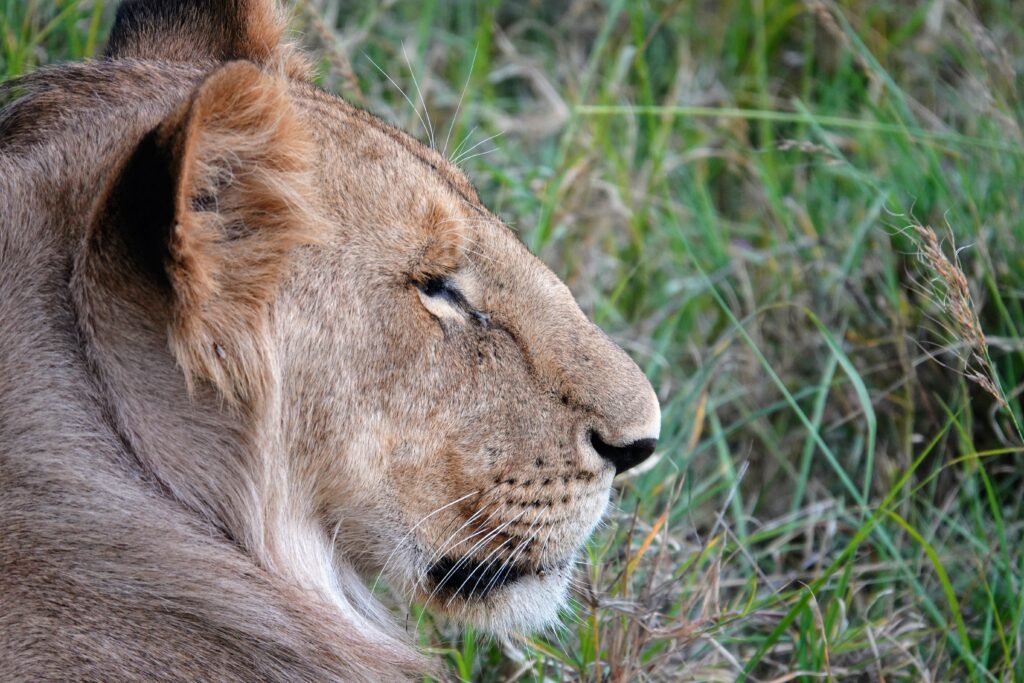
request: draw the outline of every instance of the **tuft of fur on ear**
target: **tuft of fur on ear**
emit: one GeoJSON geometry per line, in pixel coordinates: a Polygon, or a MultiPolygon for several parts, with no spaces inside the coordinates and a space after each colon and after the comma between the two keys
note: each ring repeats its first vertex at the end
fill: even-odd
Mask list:
{"type": "Polygon", "coordinates": [[[104,56],[113,59],[144,59],[193,63],[222,62],[243,59],[262,65],[281,64],[288,76],[304,79],[309,69],[305,61],[280,41],[286,23],[273,0],[125,0],[119,7],[104,56]]]}
{"type": "Polygon", "coordinates": [[[269,371],[268,308],[288,266],[290,252],[297,246],[317,241],[316,218],[310,213],[313,191],[310,177],[315,152],[290,102],[285,81],[266,75],[249,62],[234,62],[218,69],[200,85],[192,98],[154,130],[153,142],[169,169],[173,220],[166,232],[162,251],[164,272],[173,290],[173,313],[169,335],[171,348],[191,385],[196,378],[212,382],[232,404],[256,402],[265,391],[269,371]]]}

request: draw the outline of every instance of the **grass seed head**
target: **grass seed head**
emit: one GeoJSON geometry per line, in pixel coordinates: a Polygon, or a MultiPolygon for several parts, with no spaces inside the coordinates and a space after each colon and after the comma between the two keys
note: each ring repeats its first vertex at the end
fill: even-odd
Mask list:
{"type": "Polygon", "coordinates": [[[964,373],[966,378],[975,383],[992,396],[1001,405],[1005,406],[1005,402],[999,389],[989,357],[986,339],[975,310],[967,279],[961,267],[955,251],[952,261],[947,257],[935,232],[931,227],[915,224],[913,228],[918,238],[919,257],[922,262],[935,276],[932,280],[935,296],[952,322],[951,332],[963,346],[966,351],[963,359],[965,366],[964,373]]]}

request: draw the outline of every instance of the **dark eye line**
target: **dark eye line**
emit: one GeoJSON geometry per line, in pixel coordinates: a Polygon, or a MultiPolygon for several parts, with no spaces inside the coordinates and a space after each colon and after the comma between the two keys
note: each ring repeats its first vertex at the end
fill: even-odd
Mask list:
{"type": "Polygon", "coordinates": [[[421,292],[427,296],[443,298],[452,304],[466,309],[470,306],[461,292],[447,277],[441,276],[431,276],[424,280],[416,284],[421,292]]]}
{"type": "Polygon", "coordinates": [[[490,316],[472,306],[461,292],[448,277],[441,276],[431,276],[426,279],[415,284],[424,295],[432,297],[438,297],[463,310],[476,322],[483,325],[489,324],[490,316]]]}
{"type": "Polygon", "coordinates": [[[448,278],[443,276],[430,276],[425,279],[414,283],[425,295],[433,297],[439,296],[448,298],[454,294],[458,294],[457,290],[448,278]]]}

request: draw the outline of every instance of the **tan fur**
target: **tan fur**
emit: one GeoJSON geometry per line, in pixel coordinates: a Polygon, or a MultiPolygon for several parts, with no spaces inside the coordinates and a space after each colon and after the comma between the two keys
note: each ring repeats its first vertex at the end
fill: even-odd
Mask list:
{"type": "Polygon", "coordinates": [[[444,158],[372,116],[282,71],[273,7],[255,0],[136,0],[117,19],[109,60],[42,70],[0,91],[11,100],[0,117],[0,680],[395,680],[433,669],[366,585],[379,575],[402,595],[498,634],[551,624],[565,598],[572,560],[605,511],[614,470],[592,439],[619,446],[657,437],[659,414],[655,396],[640,370],[582,314],[566,288],[481,204],[468,180],[444,158]]]}
{"type": "Polygon", "coordinates": [[[170,238],[167,270],[176,295],[169,343],[188,377],[208,377],[231,401],[259,401],[266,383],[267,349],[257,341],[266,338],[267,305],[283,277],[287,254],[299,244],[315,241],[316,218],[311,215],[313,149],[287,99],[286,83],[263,75],[252,63],[235,62],[214,73],[183,106],[157,129],[157,139],[182,159],[175,207],[177,220],[170,238]],[[195,210],[190,204],[198,196],[216,205],[216,210],[195,210]]]}

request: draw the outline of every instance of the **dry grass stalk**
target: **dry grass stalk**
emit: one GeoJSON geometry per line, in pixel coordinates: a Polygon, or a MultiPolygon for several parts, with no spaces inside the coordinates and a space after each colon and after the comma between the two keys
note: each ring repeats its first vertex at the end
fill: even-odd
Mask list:
{"type": "Polygon", "coordinates": [[[934,272],[940,300],[946,313],[952,321],[954,328],[950,331],[960,340],[967,351],[964,359],[965,367],[965,376],[986,391],[1001,405],[1005,407],[1006,403],[999,388],[989,356],[987,342],[975,311],[968,283],[955,253],[952,261],[945,255],[935,231],[930,227],[914,224],[913,228],[919,239],[919,258],[934,272]]]}

